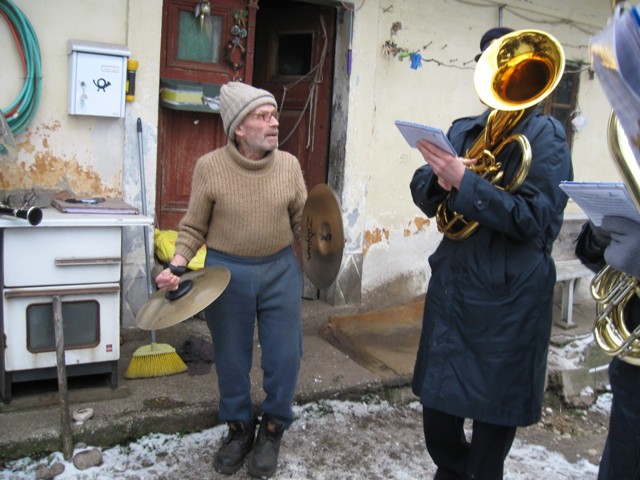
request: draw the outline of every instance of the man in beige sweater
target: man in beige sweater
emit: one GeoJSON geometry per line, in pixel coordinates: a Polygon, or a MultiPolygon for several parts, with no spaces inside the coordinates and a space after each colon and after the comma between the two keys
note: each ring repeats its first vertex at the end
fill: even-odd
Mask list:
{"type": "Polygon", "coordinates": [[[291,245],[299,238],[302,214],[307,192],[299,161],[293,156],[278,149],[278,130],[277,105],[272,93],[238,82],[230,82],[222,87],[219,98],[223,127],[229,138],[228,144],[201,157],[195,166],[189,207],[180,224],[175,253],[170,266],[155,278],[160,289],[175,290],[179,282],[178,276],[204,242],[207,246],[206,266],[225,266],[231,273],[230,283],[220,297],[204,311],[213,340],[220,397],[219,417],[228,423],[229,430],[215,456],[214,467],[219,473],[232,474],[242,467],[245,456],[252,450],[247,471],[254,477],[267,478],[275,473],[282,434],[293,422],[292,403],[296,388],[302,352],[301,304],[302,274],[291,245]],[[256,321],[261,348],[265,398],[260,406],[261,418],[257,439],[255,433],[258,420],[253,411],[250,377],[252,362],[254,326],[256,321]]]}

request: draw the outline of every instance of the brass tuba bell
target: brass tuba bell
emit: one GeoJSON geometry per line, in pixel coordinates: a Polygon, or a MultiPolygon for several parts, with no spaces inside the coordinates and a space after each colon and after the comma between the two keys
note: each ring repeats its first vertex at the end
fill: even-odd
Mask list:
{"type": "MultiPolygon", "coordinates": [[[[531,163],[531,150],[529,140],[523,135],[509,133],[525,118],[556,88],[563,74],[565,62],[562,48],[558,41],[547,33],[536,30],[519,30],[508,34],[492,42],[479,59],[474,74],[475,89],[481,101],[493,109],[482,132],[465,154],[465,158],[476,158],[477,162],[467,168],[489,181],[495,186],[511,193],[517,190],[526,179],[531,163]],[[511,142],[517,142],[522,150],[521,167],[507,185],[499,185],[504,173],[502,164],[496,160],[497,155],[511,142]]],[[[437,206],[436,221],[439,229],[446,237],[456,240],[468,238],[480,224],[448,209],[448,197],[437,206]]]]}
{"type": "MultiPolygon", "coordinates": [[[[635,365],[640,365],[640,326],[631,332],[625,323],[624,309],[634,295],[640,296],[640,280],[614,269],[608,265],[592,278],[591,287],[591,293],[596,302],[596,317],[593,329],[595,340],[604,353],[610,356],[619,356],[622,360],[635,365]]],[[[610,151],[633,201],[640,212],[640,168],[635,160],[626,136],[614,112],[609,117],[608,132],[608,139],[610,151]]]]}

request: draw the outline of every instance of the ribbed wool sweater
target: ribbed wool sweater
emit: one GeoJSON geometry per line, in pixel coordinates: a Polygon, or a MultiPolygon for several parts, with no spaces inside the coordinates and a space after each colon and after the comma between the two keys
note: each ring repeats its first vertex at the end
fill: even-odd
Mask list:
{"type": "Polygon", "coordinates": [[[175,252],[190,260],[204,243],[208,247],[228,254],[246,257],[257,257],[271,255],[291,245],[300,235],[302,212],[307,196],[307,190],[299,162],[292,154],[276,149],[261,160],[252,160],[242,156],[232,141],[225,146],[208,153],[198,159],[194,170],[191,194],[188,209],[180,223],[175,252]]]}

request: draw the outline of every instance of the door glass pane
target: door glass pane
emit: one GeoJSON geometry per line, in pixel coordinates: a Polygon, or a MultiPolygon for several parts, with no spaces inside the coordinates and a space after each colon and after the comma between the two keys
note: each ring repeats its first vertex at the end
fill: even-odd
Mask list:
{"type": "Polygon", "coordinates": [[[221,63],[220,55],[221,49],[223,17],[216,15],[210,15],[204,17],[201,30],[200,18],[195,17],[193,12],[184,11],[180,11],[179,16],[177,55],[178,60],[195,61],[209,63],[221,63]]]}
{"type": "Polygon", "coordinates": [[[312,46],[312,34],[283,34],[279,36],[277,64],[277,75],[305,75],[311,70],[312,46]]]}
{"type": "MultiPolygon", "coordinates": [[[[99,302],[92,300],[87,301],[67,302],[62,303],[63,332],[65,349],[88,347],[92,347],[99,344],[100,328],[99,302]]],[[[32,304],[27,307],[27,347],[30,352],[55,351],[55,337],[53,317],[53,303],[46,304],[32,304]]]]}
{"type": "Polygon", "coordinates": [[[574,86],[573,85],[574,75],[570,74],[565,74],[554,92],[555,96],[554,100],[556,103],[567,104],[567,105],[571,104],[571,95],[573,91],[574,86]]]}

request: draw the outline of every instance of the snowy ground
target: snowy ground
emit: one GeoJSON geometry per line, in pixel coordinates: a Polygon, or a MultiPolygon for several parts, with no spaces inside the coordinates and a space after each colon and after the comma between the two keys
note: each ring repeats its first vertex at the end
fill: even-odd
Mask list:
{"type": "MultiPolygon", "coordinates": [[[[416,402],[394,406],[374,396],[364,401],[324,401],[296,407],[297,420],[283,438],[278,471],[273,479],[320,480],[385,480],[389,479],[406,480],[431,478],[435,469],[424,447],[421,424],[421,406],[416,402]]],[[[0,480],[34,479],[37,468],[61,462],[66,470],[55,479],[92,480],[121,479],[125,480],[160,479],[193,480],[231,478],[241,480],[249,479],[245,467],[231,477],[218,474],[211,467],[214,453],[220,440],[226,434],[226,426],[219,427],[188,435],[150,435],[128,445],[103,450],[103,465],[82,471],[76,469],[72,462],[65,462],[60,452],[38,460],[27,458],[8,463],[0,473],[0,480]]],[[[545,479],[562,480],[595,479],[600,450],[591,451],[592,462],[579,454],[573,463],[561,454],[543,445],[531,442],[530,437],[520,431],[506,462],[505,480],[534,480],[545,479]]],[[[592,409],[600,410],[605,416],[608,412],[610,397],[604,394],[592,409]]],[[[549,436],[560,433],[549,431],[549,436]]],[[[547,417],[551,409],[546,408],[547,417]]]]}

